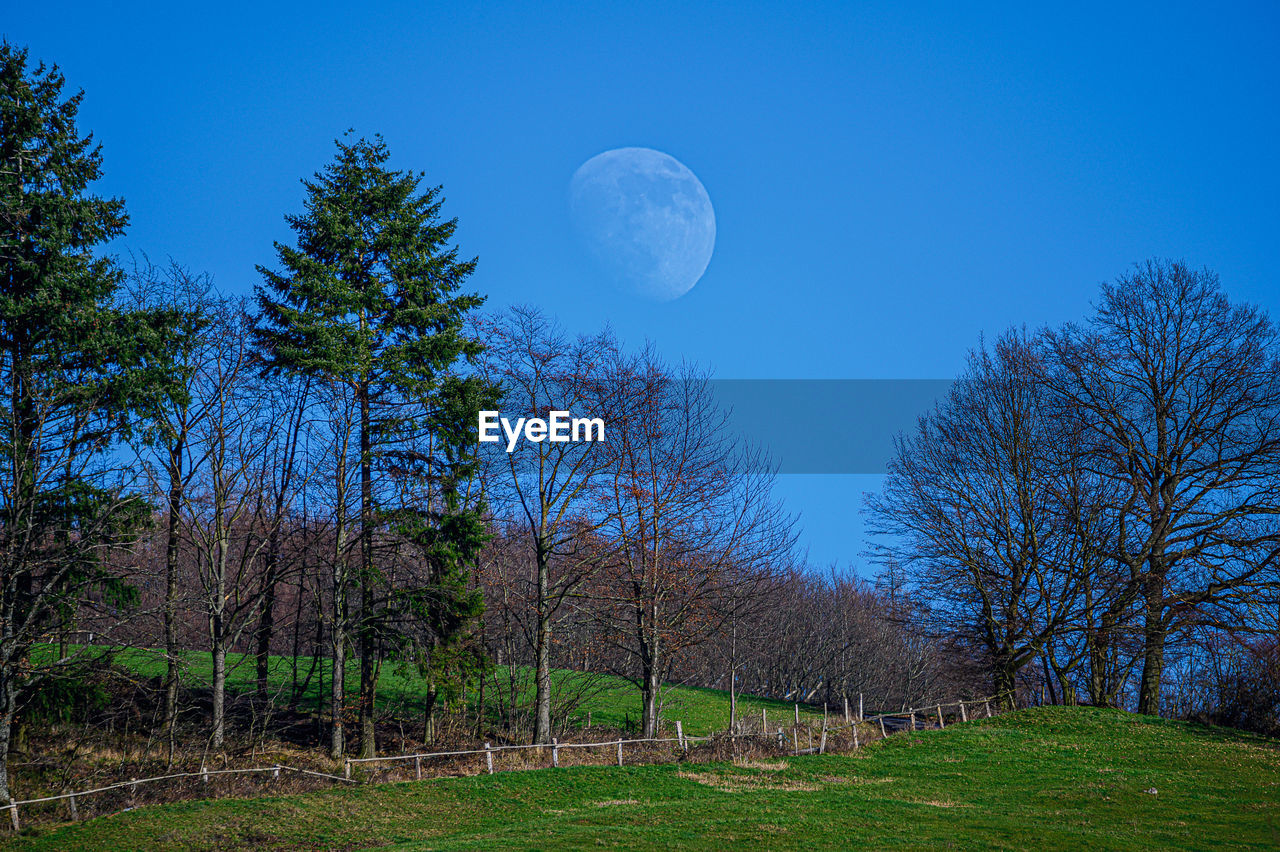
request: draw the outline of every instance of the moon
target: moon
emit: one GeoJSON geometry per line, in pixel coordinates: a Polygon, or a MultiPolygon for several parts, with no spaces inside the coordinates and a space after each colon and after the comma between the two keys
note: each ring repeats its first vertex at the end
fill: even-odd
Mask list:
{"type": "Polygon", "coordinates": [[[650,148],[628,147],[606,151],[587,160],[571,177],[569,192],[571,219],[585,246],[609,278],[623,289],[657,301],[671,301],[687,293],[705,273],[713,251],[716,232],[715,216],[708,193],[693,172],[671,155],[650,148]]]}

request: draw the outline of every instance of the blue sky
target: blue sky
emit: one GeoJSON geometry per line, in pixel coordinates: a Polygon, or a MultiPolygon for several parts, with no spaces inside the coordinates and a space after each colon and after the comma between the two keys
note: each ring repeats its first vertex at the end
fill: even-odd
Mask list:
{"type": "MultiPolygon", "coordinates": [[[[0,33],[62,67],[71,86],[87,90],[80,121],[105,145],[105,192],[125,197],[133,224],[116,249],[142,251],[210,272],[228,292],[248,292],[257,280],[253,265],[273,262],[272,240],[290,238],[282,215],[301,209],[301,179],[328,162],[341,132],[384,133],[399,167],[423,170],[445,189],[447,214],[459,217],[458,245],[481,262],[472,283],[496,305],[536,303],[577,331],[609,324],[630,343],[652,338],[668,356],[702,362],[724,378],[947,378],[982,333],[1083,318],[1101,283],[1150,255],[1179,257],[1218,270],[1229,293],[1280,314],[1280,169],[1276,156],[1280,114],[1280,8],[1273,4],[996,5],[816,4],[366,4],[234,5],[25,4],[6,10],[0,33]],[[718,216],[716,249],[701,283],[679,300],[653,304],[605,287],[571,235],[565,191],[575,168],[602,151],[628,145],[665,150],[697,173],[718,216]]],[[[783,476],[779,489],[803,516],[804,540],[819,563],[859,561],[859,491],[876,486],[875,476],[783,476]]]]}

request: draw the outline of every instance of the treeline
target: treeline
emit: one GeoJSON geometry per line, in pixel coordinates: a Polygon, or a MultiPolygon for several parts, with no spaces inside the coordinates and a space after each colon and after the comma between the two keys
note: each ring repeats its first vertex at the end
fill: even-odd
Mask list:
{"type": "Polygon", "coordinates": [[[869,500],[881,563],[913,591],[921,628],[961,637],[990,667],[999,690],[1029,684],[1051,701],[1129,707],[1145,713],[1198,714],[1275,730],[1280,706],[1276,640],[1280,619],[1280,366],[1275,326],[1262,308],[1228,300],[1214,273],[1153,260],[1104,288],[1089,321],[1032,333],[1015,329],[976,349],[948,397],[898,441],[884,493],[869,500]]]}
{"type": "Polygon", "coordinates": [[[124,269],[100,250],[128,224],[123,201],[93,196],[102,155],[74,123],[81,96],[64,97],[58,69],[28,64],[25,50],[0,45],[0,252],[4,266],[0,297],[0,495],[0,800],[8,800],[8,759],[17,723],[35,708],[66,713],[81,678],[103,676],[104,650],[158,648],[164,661],[162,674],[134,685],[152,706],[139,724],[168,743],[170,759],[188,743],[223,751],[243,705],[260,737],[276,713],[305,719],[323,695],[309,743],[326,745],[331,755],[374,753],[387,710],[377,691],[384,666],[417,670],[426,685],[423,739],[430,740],[438,708],[480,692],[477,725],[504,725],[508,735],[545,743],[574,706],[555,668],[622,674],[639,687],[638,728],[646,736],[658,732],[664,683],[680,680],[810,701],[863,692],[874,705],[910,703],[937,688],[946,674],[935,645],[911,634],[902,615],[914,605],[843,576],[814,577],[795,552],[794,523],[772,495],[768,460],[734,439],[700,369],[664,361],[652,347],[628,350],[607,334],[573,337],[531,308],[481,315],[483,298],[465,289],[476,262],[459,254],[440,192],[419,174],[391,169],[382,139],[339,139],[334,159],[303,184],[303,211],[285,218],[294,234],[259,271],[253,299],[230,298],[178,263],[124,269]],[[515,419],[561,410],[606,421],[604,441],[521,443],[513,450],[477,441],[477,413],[489,408],[515,419]],[[184,662],[192,650],[210,655],[212,681],[197,692],[184,683],[184,662]],[[252,695],[228,687],[239,654],[255,669],[252,695]],[[358,669],[358,684],[347,694],[348,660],[358,669]]]}
{"type": "MultiPolygon", "coordinates": [[[[475,508],[479,544],[445,576],[403,531],[390,509],[407,480],[400,465],[412,446],[384,440],[368,468],[375,508],[368,529],[355,523],[341,541],[342,519],[358,517],[360,455],[358,405],[319,393],[313,381],[273,372],[253,340],[258,321],[247,303],[214,295],[205,279],[172,266],[134,271],[132,299],[196,306],[201,326],[182,353],[183,401],[150,423],[152,432],[167,438],[133,445],[141,497],[154,508],[151,526],[117,559],[116,576],[140,593],[131,611],[66,619],[56,630],[115,644],[163,649],[169,663],[160,728],[175,737],[184,651],[207,651],[213,661],[209,717],[196,716],[215,749],[224,741],[229,699],[300,712],[310,690],[326,693],[330,749],[361,710],[332,686],[348,655],[371,661],[369,726],[359,725],[359,749],[377,747],[377,673],[384,665],[413,666],[426,677],[424,740],[431,740],[437,712],[480,689],[508,737],[549,742],[605,672],[630,679],[638,686],[637,731],[656,734],[665,684],[679,682],[836,706],[862,695],[873,707],[902,706],[960,684],[976,694],[982,685],[959,675],[934,640],[910,636],[906,615],[912,605],[841,573],[817,574],[795,554],[794,521],[771,495],[772,475],[760,454],[736,442],[702,372],[664,363],[651,347],[630,353],[608,334],[574,338],[533,308],[474,318],[469,332],[486,347],[464,370],[495,393],[496,405],[512,419],[562,410],[606,420],[605,441],[481,445],[471,422],[452,470],[468,465],[452,499],[475,508]],[[253,696],[228,694],[228,653],[250,654],[257,684],[253,696]],[[373,574],[365,589],[354,574],[367,529],[373,574]],[[293,658],[287,686],[271,676],[272,656],[293,658]],[[406,595],[428,601],[419,610],[403,606],[406,595]],[[570,680],[552,677],[558,668],[583,674],[570,680]]],[[[424,474],[406,502],[433,519],[447,517],[433,478],[424,474]]]]}
{"type": "Polygon", "coordinates": [[[935,642],[911,639],[898,604],[869,585],[843,575],[817,576],[795,551],[795,521],[772,496],[773,475],[767,457],[739,442],[704,373],[687,365],[668,366],[651,347],[627,354],[610,335],[573,337],[532,308],[517,308],[484,325],[484,374],[503,390],[502,410],[522,417],[563,409],[607,422],[604,442],[522,442],[510,453],[499,447],[482,459],[480,477],[495,520],[494,536],[481,564],[480,581],[486,597],[486,643],[493,658],[529,664],[536,698],[532,709],[534,741],[545,741],[553,726],[553,667],[615,673],[634,680],[642,695],[640,729],[645,736],[655,735],[663,682],[675,680],[791,700],[840,702],[861,692],[878,706],[906,704],[938,689],[944,670],[935,642]]]}

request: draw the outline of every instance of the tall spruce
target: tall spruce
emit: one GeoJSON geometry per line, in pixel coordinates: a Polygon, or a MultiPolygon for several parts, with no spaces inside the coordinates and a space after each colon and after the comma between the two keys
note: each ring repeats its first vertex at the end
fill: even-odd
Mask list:
{"type": "MultiPolygon", "coordinates": [[[[481,296],[460,292],[476,261],[460,259],[453,241],[457,219],[441,220],[441,187],[422,188],[423,174],[387,169],[389,151],[381,136],[371,140],[338,140],[335,160],[305,183],[305,213],[286,217],[297,238],[295,247],[275,243],[281,272],[259,267],[265,283],[256,289],[261,313],[259,338],[271,368],[309,376],[347,399],[358,446],[352,458],[359,477],[358,517],[351,523],[342,500],[335,501],[335,540],[331,612],[332,689],[331,755],[343,753],[343,677],[346,641],[356,638],[360,656],[360,752],[368,757],[375,753],[374,702],[378,668],[391,630],[406,609],[432,620],[437,645],[464,628],[475,612],[475,599],[458,582],[480,545],[475,501],[460,500],[458,482],[468,469],[468,442],[474,450],[474,424],[483,386],[456,374],[455,365],[480,353],[482,346],[463,331],[465,316],[484,302],[481,296]],[[430,570],[416,576],[416,589],[396,588],[387,567],[387,540],[416,543],[430,570]],[[348,620],[347,583],[359,596],[357,614],[348,620]],[[404,487],[405,479],[427,484],[426,490],[404,487]]],[[[339,480],[346,455],[338,453],[339,480]]]]}
{"type": "Polygon", "coordinates": [[[115,552],[129,543],[149,515],[148,506],[127,491],[115,447],[138,426],[138,412],[157,408],[171,389],[167,351],[174,345],[172,315],[163,311],[129,311],[116,298],[124,275],[112,259],[93,254],[95,249],[123,232],[127,220],[123,200],[95,197],[87,188],[101,176],[101,154],[91,135],[81,136],[75,123],[83,92],[63,98],[64,79],[56,67],[28,66],[27,51],[4,42],[0,47],[0,380],[5,392],[0,407],[0,800],[10,800],[8,757],[15,717],[21,703],[66,669],[76,645],[35,667],[30,662],[33,646],[47,634],[69,634],[78,623],[102,633],[118,623],[132,592],[110,565],[115,552]]]}

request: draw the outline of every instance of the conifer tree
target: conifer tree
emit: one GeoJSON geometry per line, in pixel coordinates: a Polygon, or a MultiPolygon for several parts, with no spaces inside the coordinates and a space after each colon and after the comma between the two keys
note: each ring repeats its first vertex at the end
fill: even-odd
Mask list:
{"type": "Polygon", "coordinates": [[[311,377],[348,398],[359,449],[353,455],[359,478],[358,518],[347,520],[345,506],[336,504],[331,637],[334,675],[332,679],[331,755],[344,751],[342,720],[345,642],[352,631],[360,652],[360,752],[370,757],[375,751],[374,706],[377,671],[395,613],[430,614],[440,633],[457,632],[475,614],[475,596],[458,586],[458,578],[481,544],[475,501],[462,500],[459,485],[469,468],[468,453],[474,451],[475,412],[484,391],[478,380],[458,377],[454,365],[479,354],[482,346],[463,331],[466,314],[483,303],[481,296],[460,292],[476,261],[460,259],[453,241],[457,219],[441,220],[441,187],[421,188],[423,174],[388,169],[389,150],[380,138],[337,141],[337,157],[305,184],[305,213],[286,217],[297,238],[295,247],[275,243],[281,271],[259,268],[265,283],[258,288],[261,344],[271,367],[311,377]],[[419,556],[432,565],[417,589],[389,588],[380,543],[392,535],[419,544],[419,556]],[[406,500],[405,478],[432,484],[420,500],[406,500]],[[348,624],[346,595],[348,580],[359,597],[356,617],[348,624]]]}
{"type": "Polygon", "coordinates": [[[47,633],[68,629],[79,615],[95,616],[99,632],[116,622],[132,592],[109,567],[114,551],[132,541],[149,508],[126,490],[114,448],[139,425],[139,412],[155,409],[172,389],[166,352],[174,344],[171,312],[125,310],[116,296],[124,275],[112,259],[94,254],[94,249],[122,233],[127,221],[123,201],[94,196],[88,186],[101,176],[101,154],[91,135],[81,136],[75,123],[83,92],[63,98],[64,79],[56,67],[28,66],[26,50],[0,42],[0,385],[4,386],[0,407],[0,800],[10,800],[7,757],[18,705],[69,662],[66,658],[32,664],[31,650],[47,633]]]}

